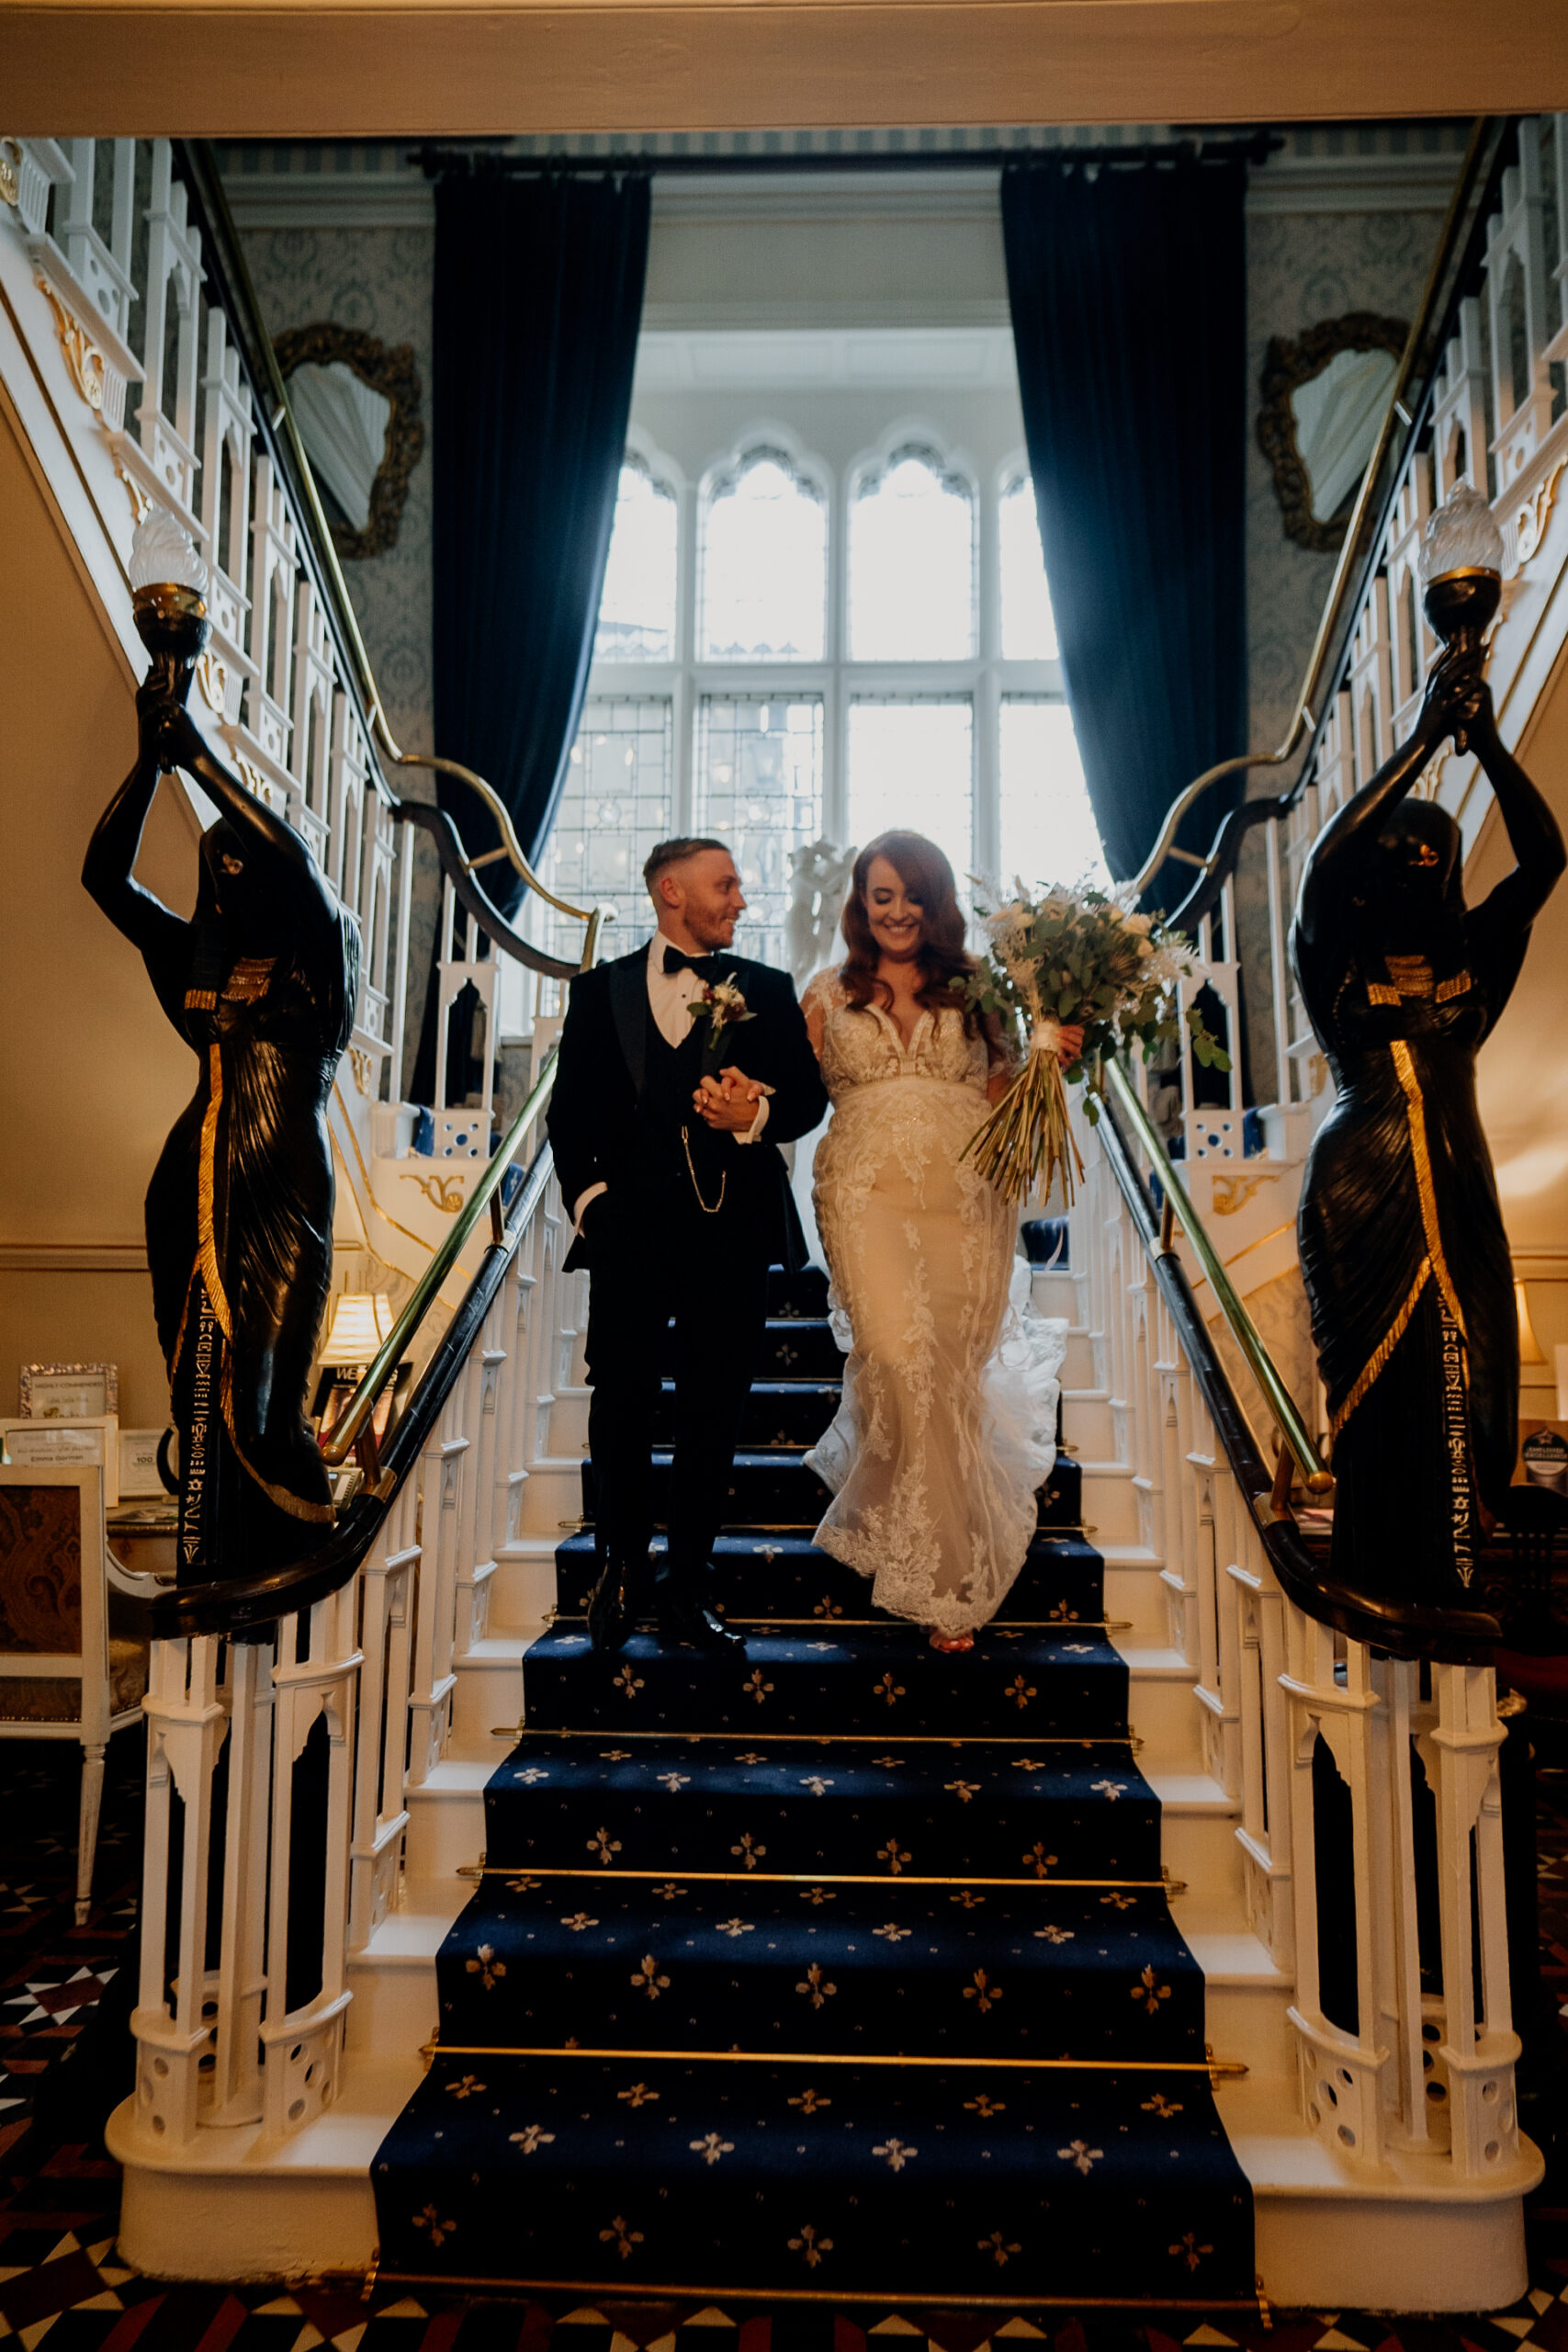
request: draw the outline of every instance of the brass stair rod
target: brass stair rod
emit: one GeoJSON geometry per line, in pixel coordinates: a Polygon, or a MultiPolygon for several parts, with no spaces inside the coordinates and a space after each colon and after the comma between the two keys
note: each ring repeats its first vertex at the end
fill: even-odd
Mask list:
{"type": "Polygon", "coordinates": [[[1109,1084],[1127,1116],[1164,1193],[1160,1249],[1162,1255],[1170,1253],[1169,1217],[1172,1211],[1190,1239],[1227,1325],[1259,1385],[1286,1448],[1294,1458],[1310,1493],[1322,1494],[1333,1485],[1308,1429],[1250,1317],[1237,1294],[1137,1094],[1120,1061],[1112,1057],[1104,1064],[1109,1084]]]}

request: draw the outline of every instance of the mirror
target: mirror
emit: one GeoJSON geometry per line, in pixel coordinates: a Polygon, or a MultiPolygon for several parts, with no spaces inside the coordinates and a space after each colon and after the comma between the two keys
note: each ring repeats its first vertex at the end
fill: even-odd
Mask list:
{"type": "Polygon", "coordinates": [[[1287,537],[1317,552],[1334,552],[1340,547],[1358,490],[1375,442],[1408,330],[1404,322],[1368,312],[1355,312],[1321,322],[1295,340],[1275,336],[1269,345],[1259,387],[1263,403],[1257,421],[1258,443],[1270,462],[1287,537]]]}
{"type": "Polygon", "coordinates": [[[386,347],[378,337],[321,322],[276,336],[275,351],[337,551],[347,560],[384,553],[396,543],[412,469],[423,450],[419,381],[410,345],[386,347]]]}

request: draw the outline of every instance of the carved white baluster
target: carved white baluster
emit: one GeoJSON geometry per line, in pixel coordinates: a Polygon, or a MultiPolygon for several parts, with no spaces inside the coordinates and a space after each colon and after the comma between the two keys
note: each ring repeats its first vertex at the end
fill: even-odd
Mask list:
{"type": "Polygon", "coordinates": [[[143,397],[137,413],[141,448],[158,494],[199,541],[204,535],[195,510],[197,461],[194,447],[197,380],[198,369],[197,297],[201,280],[198,233],[187,226],[186,190],[174,179],[170,141],[160,139],[153,142],[151,200],[146,213],[149,232],[143,397]],[[168,380],[168,326],[172,311],[176,322],[172,383],[168,380]]]}
{"type": "Polygon", "coordinates": [[[1502,207],[1488,227],[1485,294],[1491,330],[1494,411],[1497,424],[1493,444],[1498,496],[1504,495],[1524,469],[1551,426],[1551,390],[1547,357],[1544,205],[1539,138],[1533,119],[1525,119],[1519,126],[1519,162],[1503,175],[1502,207]]]}

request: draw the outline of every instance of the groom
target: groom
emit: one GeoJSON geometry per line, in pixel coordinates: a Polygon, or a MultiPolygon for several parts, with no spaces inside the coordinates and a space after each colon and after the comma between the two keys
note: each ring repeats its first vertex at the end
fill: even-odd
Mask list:
{"type": "Polygon", "coordinates": [[[729,849],[715,839],[679,838],[656,845],[643,869],[659,926],[648,948],[581,974],[572,982],[547,1122],[562,1193],[576,1231],[565,1267],[591,1269],[587,1354],[598,1574],[588,1613],[594,1649],[614,1652],[626,1641],[645,1580],[652,1526],[651,1460],[654,1418],[673,1317],[674,1441],[667,1510],[668,1551],[658,1564],[654,1597],[661,1639],[719,1651],[745,1645],[704,1602],[707,1560],[722,1521],[738,1434],[765,1320],[769,1264],[802,1264],[805,1246],[778,1146],[812,1130],[828,1104],[802,1014],[787,975],[728,952],[745,901],[729,849]]]}

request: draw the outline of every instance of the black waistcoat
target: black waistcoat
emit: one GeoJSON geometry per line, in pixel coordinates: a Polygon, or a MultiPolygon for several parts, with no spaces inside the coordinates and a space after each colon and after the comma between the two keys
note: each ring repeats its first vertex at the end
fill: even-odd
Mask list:
{"type": "Polygon", "coordinates": [[[643,1119],[653,1134],[662,1170],[682,1197],[693,1190],[694,1175],[703,1201],[710,1205],[718,1199],[724,1139],[711,1131],[693,1109],[693,1097],[703,1076],[703,1044],[706,1030],[705,1021],[696,1020],[679,1047],[669,1046],[649,1006],[646,1012],[646,1031],[643,1119]]]}

